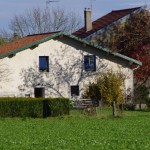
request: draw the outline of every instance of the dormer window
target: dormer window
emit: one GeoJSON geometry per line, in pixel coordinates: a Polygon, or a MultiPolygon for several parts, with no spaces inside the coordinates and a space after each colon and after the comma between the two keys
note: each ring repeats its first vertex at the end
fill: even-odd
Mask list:
{"type": "Polygon", "coordinates": [[[94,55],[85,55],[84,58],[84,67],[85,71],[96,71],[96,56],[94,55]]]}
{"type": "Polygon", "coordinates": [[[39,56],[39,71],[44,71],[49,72],[49,56],[39,56]]]}

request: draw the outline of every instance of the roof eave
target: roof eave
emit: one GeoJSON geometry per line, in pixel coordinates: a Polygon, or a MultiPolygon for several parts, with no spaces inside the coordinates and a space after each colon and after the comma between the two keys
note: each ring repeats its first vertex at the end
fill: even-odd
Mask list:
{"type": "MultiPolygon", "coordinates": [[[[122,59],[124,59],[137,65],[143,66],[142,65],[142,63],[141,62],[126,56],[119,53],[113,52],[112,52],[108,49],[107,48],[103,48],[97,45],[95,45],[92,43],[90,43],[83,39],[81,39],[75,36],[71,35],[68,37],[70,37],[81,42],[96,48],[103,51],[104,52],[109,53],[122,59]]],[[[67,36],[69,35],[63,34],[67,36]]]]}
{"type": "Polygon", "coordinates": [[[61,36],[63,36],[63,35],[73,39],[80,42],[93,47],[107,53],[109,53],[122,59],[124,59],[130,62],[132,62],[136,64],[136,65],[140,65],[141,67],[142,63],[138,61],[123,55],[118,53],[111,52],[109,49],[103,48],[93,44],[94,43],[90,43],[83,39],[81,39],[75,36],[71,35],[67,35],[66,33],[60,32],[58,33],[57,33],[48,37],[43,39],[36,42],[34,42],[25,46],[12,51],[7,53],[0,56],[0,59],[7,57],[11,55],[15,55],[15,54],[24,50],[32,47],[36,45],[38,45],[54,38],[61,36]]]}

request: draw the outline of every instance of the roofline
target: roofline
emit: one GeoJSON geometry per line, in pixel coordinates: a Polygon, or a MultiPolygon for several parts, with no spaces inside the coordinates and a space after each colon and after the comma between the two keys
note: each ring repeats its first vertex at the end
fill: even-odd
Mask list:
{"type": "Polygon", "coordinates": [[[129,8],[117,10],[112,10],[112,12],[123,11],[135,9],[136,10],[132,10],[134,11],[143,7],[144,6],[141,6],[137,7],[129,8]]]}
{"type": "MultiPolygon", "coordinates": [[[[83,38],[83,39],[87,39],[88,38],[92,35],[96,33],[94,32],[97,32],[108,26],[110,26],[116,22],[126,17],[127,16],[128,16],[132,13],[139,10],[143,10],[145,6],[138,6],[140,7],[129,8],[127,9],[113,10],[105,15],[101,16],[102,17],[95,19],[97,20],[92,21],[92,24],[96,22],[98,22],[96,21],[107,15],[113,12],[125,11],[126,10],[132,10],[133,11],[132,12],[114,21],[109,24],[106,25],[100,28],[98,28],[93,31],[92,31],[93,29],[87,32],[91,32],[91,33],[87,35],[84,37],[83,38]],[[131,9],[136,9],[134,10],[131,9]]],[[[74,34],[75,33],[82,29],[84,29],[84,27],[83,27],[78,30],[71,34],[74,35],[74,34]]],[[[76,36],[81,36],[79,35],[75,35],[76,36]]]]}
{"type": "Polygon", "coordinates": [[[38,45],[52,39],[58,36],[62,35],[62,33],[61,32],[57,33],[48,37],[41,39],[43,40],[39,40],[37,41],[22,47],[14,50],[5,54],[1,55],[0,54],[0,59],[4,58],[10,55],[13,55],[24,50],[34,46],[37,45],[38,45]]]}
{"type": "Polygon", "coordinates": [[[79,41],[86,44],[98,49],[103,51],[104,52],[109,53],[113,55],[121,58],[134,63],[138,65],[142,66],[142,62],[138,61],[134,59],[121,54],[120,53],[112,52],[108,49],[107,48],[103,48],[97,45],[94,45],[91,41],[90,43],[85,40],[84,40],[72,35],[68,36],[69,35],[63,34],[71,38],[79,41]]]}
{"type": "Polygon", "coordinates": [[[90,43],[83,39],[81,39],[75,36],[71,35],[67,35],[66,33],[60,32],[55,34],[54,34],[50,36],[37,41],[22,47],[14,50],[5,54],[1,55],[0,54],[0,59],[7,57],[11,55],[15,55],[17,53],[25,50],[34,46],[38,45],[54,38],[61,36],[67,36],[67,37],[75,40],[88,45],[100,50],[104,52],[109,53],[122,59],[124,59],[130,62],[132,62],[138,65],[142,66],[142,63],[141,62],[126,56],[119,53],[113,52],[112,53],[109,49],[103,48],[99,46],[95,45],[92,43],[90,43]]]}
{"type": "Polygon", "coordinates": [[[31,36],[29,37],[39,35],[43,34],[41,35],[54,34],[62,32],[60,31],[54,31],[56,32],[51,32],[43,33],[31,34],[30,34],[25,37],[28,37],[31,36]]]}

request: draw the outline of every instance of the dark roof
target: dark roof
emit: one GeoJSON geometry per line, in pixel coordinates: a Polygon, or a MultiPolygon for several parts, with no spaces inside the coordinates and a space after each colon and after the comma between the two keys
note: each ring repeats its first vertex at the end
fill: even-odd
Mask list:
{"type": "Polygon", "coordinates": [[[97,31],[103,28],[108,25],[109,25],[118,20],[130,14],[136,10],[140,9],[142,7],[137,7],[135,8],[126,9],[120,10],[115,10],[98,19],[93,22],[92,23],[92,27],[93,29],[87,32],[85,31],[85,27],[84,27],[73,33],[73,35],[78,37],[81,38],[85,38],[97,31]]]}
{"type": "Polygon", "coordinates": [[[31,48],[52,39],[56,38],[60,36],[65,36],[69,38],[82,43],[97,49],[98,50],[105,52],[103,53],[108,53],[113,56],[115,56],[122,59],[133,63],[138,65],[142,65],[142,63],[136,60],[123,55],[118,53],[112,52],[110,52],[110,50],[94,45],[93,44],[86,41],[75,36],[71,35],[70,36],[64,33],[60,32],[54,32],[52,33],[48,33],[40,34],[30,35],[15,41],[2,46],[0,46],[0,59],[2,59],[9,56],[14,55],[19,52],[23,51],[29,48],[31,48]]]}
{"type": "Polygon", "coordinates": [[[4,45],[0,46],[0,55],[1,55],[11,52],[13,50],[18,49],[25,46],[33,43],[45,38],[53,35],[59,32],[50,32],[52,33],[47,33],[39,34],[29,35],[18,40],[8,43],[4,45]]]}

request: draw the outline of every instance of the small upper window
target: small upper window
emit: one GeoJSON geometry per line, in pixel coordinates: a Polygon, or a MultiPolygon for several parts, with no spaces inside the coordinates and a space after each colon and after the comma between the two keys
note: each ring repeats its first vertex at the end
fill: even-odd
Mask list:
{"type": "Polygon", "coordinates": [[[47,56],[39,56],[39,69],[40,71],[44,71],[49,72],[49,57],[47,56]]]}
{"type": "Polygon", "coordinates": [[[95,55],[87,55],[85,56],[84,57],[84,65],[85,71],[96,71],[96,59],[95,55]]]}

